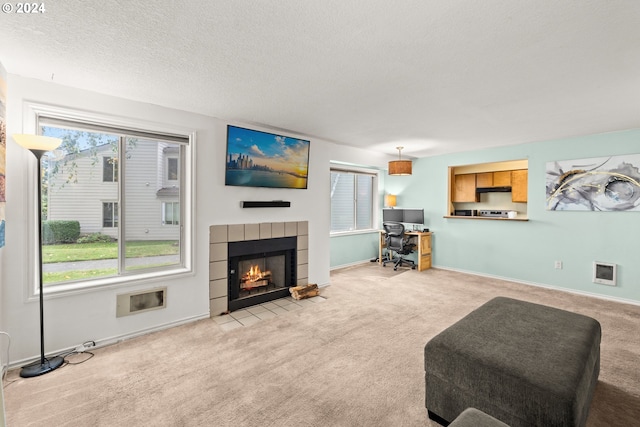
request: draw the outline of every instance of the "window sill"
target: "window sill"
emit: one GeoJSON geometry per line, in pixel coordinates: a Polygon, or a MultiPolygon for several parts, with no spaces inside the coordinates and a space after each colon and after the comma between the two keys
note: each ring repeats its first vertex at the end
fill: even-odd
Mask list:
{"type": "Polygon", "coordinates": [[[529,221],[529,219],[527,218],[521,217],[511,218],[495,217],[473,216],[443,216],[443,218],[465,219],[480,220],[496,220],[517,221],[529,221]]]}
{"type": "Polygon", "coordinates": [[[336,232],[332,232],[330,233],[330,237],[339,237],[352,235],[367,234],[377,233],[380,231],[377,229],[367,229],[365,230],[356,230],[350,231],[336,232]]]}
{"type": "MultiPolygon", "coordinates": [[[[126,276],[109,277],[102,279],[97,279],[89,281],[80,281],[71,283],[51,284],[44,286],[44,294],[45,298],[52,298],[63,297],[92,292],[137,285],[145,283],[153,283],[164,279],[164,281],[192,275],[194,271],[185,267],[180,267],[173,269],[126,276]]],[[[37,292],[30,296],[29,300],[37,300],[37,292]]]]}

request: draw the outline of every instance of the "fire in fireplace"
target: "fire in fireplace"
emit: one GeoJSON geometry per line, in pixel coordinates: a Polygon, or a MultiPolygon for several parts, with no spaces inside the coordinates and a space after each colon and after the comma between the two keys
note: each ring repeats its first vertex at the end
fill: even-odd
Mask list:
{"type": "Polygon", "coordinates": [[[245,260],[240,260],[238,264],[239,280],[239,295],[241,298],[255,294],[285,287],[286,279],[285,273],[286,255],[260,254],[257,258],[253,258],[245,260]]]}
{"type": "Polygon", "coordinates": [[[236,242],[228,242],[229,258],[228,305],[230,311],[258,304],[289,295],[288,288],[296,285],[296,253],[297,239],[293,237],[236,242]]]}
{"type": "Polygon", "coordinates": [[[269,270],[262,272],[259,265],[251,265],[248,271],[241,277],[240,284],[240,289],[252,290],[250,289],[268,286],[273,283],[270,281],[272,273],[269,270]]]}

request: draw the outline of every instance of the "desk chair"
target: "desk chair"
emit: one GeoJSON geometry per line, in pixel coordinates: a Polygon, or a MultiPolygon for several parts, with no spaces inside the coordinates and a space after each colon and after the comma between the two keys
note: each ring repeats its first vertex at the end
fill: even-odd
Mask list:
{"type": "Polygon", "coordinates": [[[413,252],[414,244],[410,242],[408,237],[404,233],[405,229],[403,223],[393,222],[383,222],[383,227],[387,236],[385,237],[387,249],[393,251],[397,254],[397,258],[390,257],[382,262],[385,267],[387,262],[394,262],[394,270],[405,264],[410,265],[413,270],[417,267],[412,260],[405,259],[402,255],[407,255],[413,252]]]}

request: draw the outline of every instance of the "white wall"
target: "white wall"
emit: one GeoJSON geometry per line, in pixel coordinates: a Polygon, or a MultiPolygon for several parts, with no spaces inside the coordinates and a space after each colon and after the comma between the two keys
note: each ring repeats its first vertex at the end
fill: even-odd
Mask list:
{"type": "Polygon", "coordinates": [[[87,340],[105,343],[147,331],[208,316],[209,287],[208,230],[211,224],[251,223],[308,220],[310,232],[309,281],[325,285],[329,280],[329,161],[333,160],[383,166],[388,159],[378,154],[312,139],[308,189],[300,190],[229,187],[224,186],[224,172],[227,122],[214,118],[70,88],[51,83],[9,75],[7,119],[7,215],[6,248],[0,252],[0,307],[2,324],[13,337],[11,358],[14,365],[39,355],[39,320],[37,300],[27,300],[27,271],[34,261],[29,255],[27,243],[32,236],[27,226],[29,209],[33,209],[31,187],[34,172],[32,155],[14,142],[9,135],[34,131],[23,126],[28,119],[23,111],[25,101],[48,104],[179,127],[196,132],[195,201],[195,239],[194,274],[180,278],[141,282],[70,295],[45,297],[45,348],[47,352],[54,352],[75,346],[87,340]],[[119,318],[115,317],[116,294],[148,288],[161,284],[168,287],[167,309],[119,318]],[[291,208],[241,209],[240,202],[244,200],[276,200],[291,200],[291,208]]]}

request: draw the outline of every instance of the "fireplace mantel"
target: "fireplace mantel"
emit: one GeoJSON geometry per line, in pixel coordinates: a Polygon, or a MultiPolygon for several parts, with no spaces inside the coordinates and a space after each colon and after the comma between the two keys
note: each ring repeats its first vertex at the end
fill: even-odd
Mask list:
{"type": "Polygon", "coordinates": [[[297,252],[296,256],[297,266],[297,285],[303,285],[308,284],[308,221],[300,221],[296,222],[282,222],[251,224],[237,224],[215,225],[210,226],[209,286],[210,316],[214,317],[228,312],[228,243],[255,240],[263,240],[284,237],[297,237],[297,252]]]}

